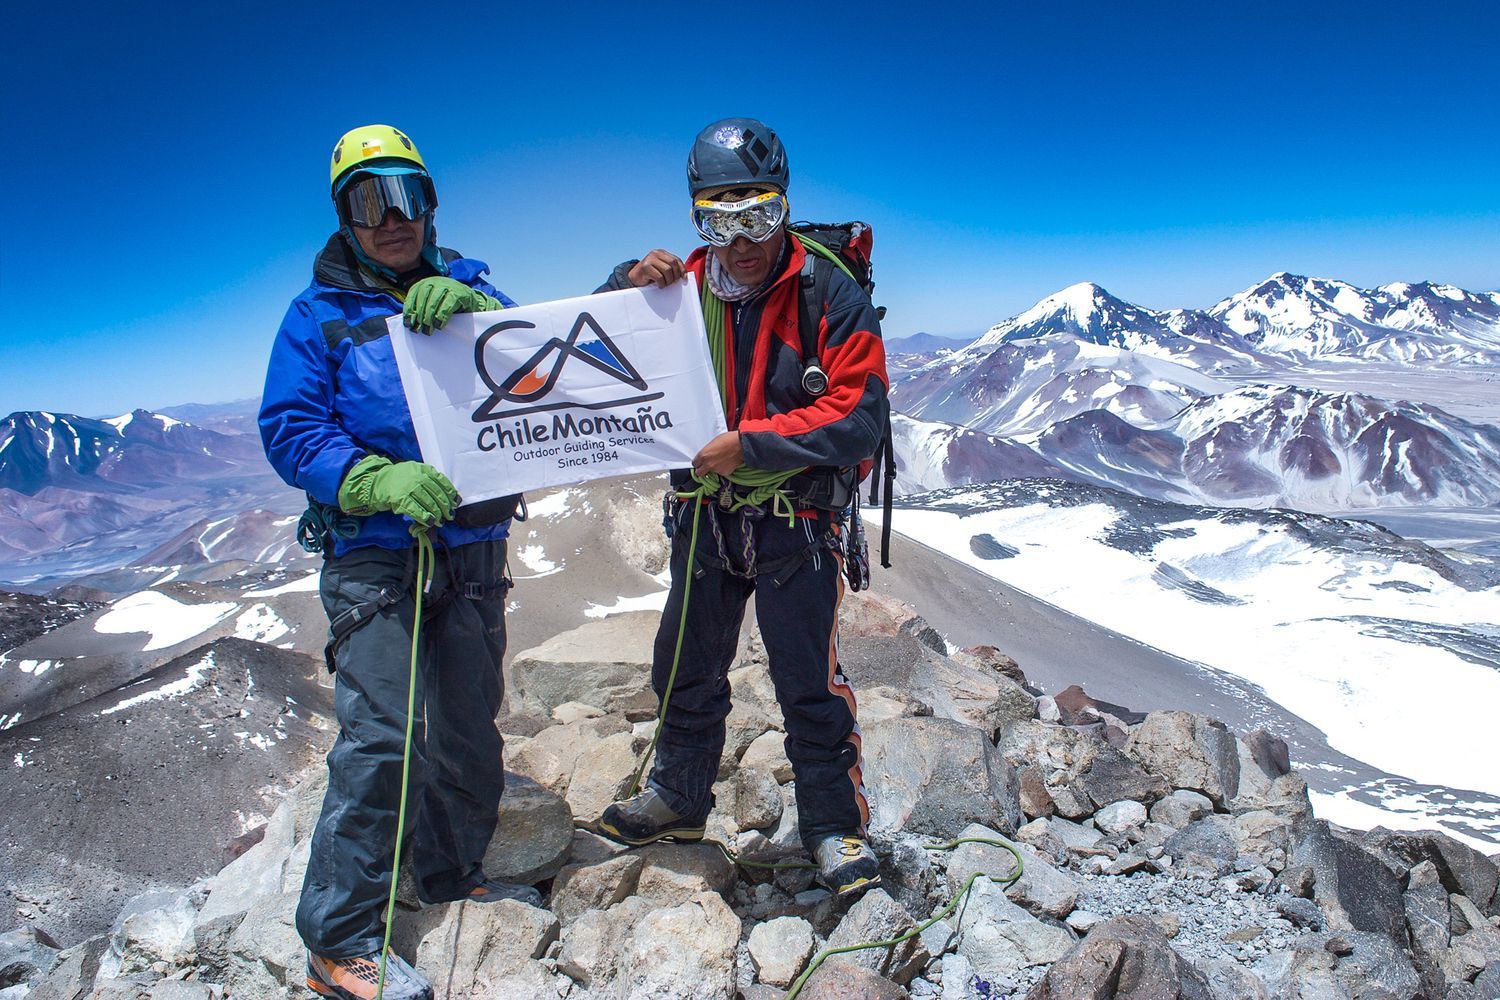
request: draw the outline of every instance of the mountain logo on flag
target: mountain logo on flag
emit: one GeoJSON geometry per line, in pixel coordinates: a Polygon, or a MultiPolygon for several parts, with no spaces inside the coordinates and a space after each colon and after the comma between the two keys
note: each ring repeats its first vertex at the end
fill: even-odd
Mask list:
{"type": "Polygon", "coordinates": [[[505,321],[488,328],[475,344],[475,366],[481,378],[491,391],[491,395],[471,416],[475,423],[537,412],[571,407],[595,409],[626,405],[661,398],[661,392],[623,396],[594,402],[565,401],[544,402],[557,385],[568,362],[575,360],[606,377],[604,382],[595,379],[595,387],[617,384],[642,392],[649,384],[589,312],[580,313],[566,339],[552,338],[516,369],[499,380],[493,378],[486,366],[486,345],[496,336],[511,329],[536,327],[529,321],[505,321]],[[499,409],[506,402],[521,404],[514,408],[499,409]]]}

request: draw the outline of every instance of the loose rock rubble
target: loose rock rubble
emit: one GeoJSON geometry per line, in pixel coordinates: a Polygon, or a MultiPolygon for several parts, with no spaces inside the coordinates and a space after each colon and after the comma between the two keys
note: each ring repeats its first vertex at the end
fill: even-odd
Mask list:
{"type": "MultiPolygon", "coordinates": [[[[600,1000],[783,998],[823,949],[920,932],[893,946],[828,957],[798,996],[964,1000],[1083,998],[1467,998],[1500,996],[1500,873],[1494,860],[1436,833],[1349,832],[1316,820],[1282,742],[1264,731],[1237,737],[1216,721],[1186,712],[1136,713],[1074,689],[1039,698],[1014,662],[987,646],[945,655],[942,642],[916,613],[888,599],[859,595],[848,603],[840,652],[860,696],[873,841],[882,858],[882,887],[844,901],[815,886],[808,870],[736,867],[714,845],[655,845],[631,852],[574,828],[624,791],[653,727],[648,662],[654,615],[626,614],[585,626],[516,656],[507,733],[507,791],[486,869],[499,878],[541,883],[545,909],[510,902],[419,907],[409,884],[400,887],[394,946],[430,976],[440,997],[600,1000]]],[[[198,1000],[302,996],[303,949],[291,924],[323,782],[315,770],[280,807],[256,844],[204,884],[131,900],[108,935],[63,948],[40,928],[0,936],[0,1000],[71,998],[198,1000]]],[[[746,861],[800,858],[792,781],[762,647],[752,635],[731,675],[735,699],[709,834],[746,861]]]]}

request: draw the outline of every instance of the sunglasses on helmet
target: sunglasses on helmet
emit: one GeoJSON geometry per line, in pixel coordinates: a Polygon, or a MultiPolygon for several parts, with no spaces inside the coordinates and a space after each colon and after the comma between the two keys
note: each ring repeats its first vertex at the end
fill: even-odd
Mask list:
{"type": "Polygon", "coordinates": [[[394,209],[407,219],[414,221],[433,211],[438,203],[430,176],[414,172],[403,172],[395,174],[364,174],[346,184],[338,194],[339,215],[349,224],[366,228],[379,226],[389,211],[394,209]]]}
{"type": "Polygon", "coordinates": [[[764,192],[736,202],[721,202],[704,199],[694,201],[692,209],[693,222],[699,234],[710,244],[721,247],[730,245],[736,238],[743,236],[756,243],[763,243],[773,235],[788,216],[788,205],[784,195],[776,192],[764,192]]]}

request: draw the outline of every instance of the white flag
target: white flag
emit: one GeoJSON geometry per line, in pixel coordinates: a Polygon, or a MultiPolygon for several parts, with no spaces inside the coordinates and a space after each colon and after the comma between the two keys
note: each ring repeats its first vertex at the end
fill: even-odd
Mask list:
{"type": "Polygon", "coordinates": [[[606,477],[683,467],[716,434],[726,429],[706,339],[696,285],[691,277],[668,288],[631,289],[477,314],[458,314],[430,336],[407,330],[398,314],[389,321],[390,337],[424,460],[449,476],[467,504],[515,493],[606,477]]]}

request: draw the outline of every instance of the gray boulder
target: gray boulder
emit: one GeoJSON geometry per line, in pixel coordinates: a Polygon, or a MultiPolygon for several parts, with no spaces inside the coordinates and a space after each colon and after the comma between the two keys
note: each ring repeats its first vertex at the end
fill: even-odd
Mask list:
{"type": "Polygon", "coordinates": [[[1285,818],[1266,810],[1256,810],[1236,815],[1230,829],[1240,851],[1250,856],[1273,872],[1280,872],[1285,866],[1291,852],[1292,840],[1292,824],[1285,818]]]}
{"type": "Polygon", "coordinates": [[[230,938],[228,945],[228,966],[224,984],[233,996],[277,996],[283,988],[299,986],[305,979],[306,950],[295,928],[294,919],[299,893],[285,893],[264,898],[249,910],[230,938]]]}
{"type": "Polygon", "coordinates": [[[804,969],[816,946],[816,939],[811,926],[802,918],[786,916],[756,924],[752,929],[747,942],[749,954],[759,982],[783,988],[788,987],[804,969]]]}
{"type": "Polygon", "coordinates": [[[622,954],[617,982],[618,994],[623,1000],[676,1000],[689,996],[703,1000],[733,1000],[736,996],[736,956],[741,930],[740,920],[718,894],[703,891],[678,906],[652,911],[637,923],[622,954]]]}
{"type": "Polygon", "coordinates": [[[892,845],[889,854],[881,859],[882,888],[911,913],[919,915],[929,913],[937,901],[938,876],[929,851],[913,838],[902,838],[892,845]]]}
{"type": "MultiPolygon", "coordinates": [[[[1015,848],[1022,858],[1022,874],[1019,880],[1005,884],[1002,891],[1009,899],[1031,913],[1062,920],[1076,907],[1079,889],[1074,879],[1045,861],[1028,845],[1008,840],[995,831],[976,824],[963,829],[960,838],[980,838],[1003,841],[1015,848]]],[[[971,875],[978,873],[982,876],[974,882],[976,886],[981,882],[993,884],[985,875],[1007,876],[1015,870],[1015,858],[1007,848],[979,843],[963,843],[948,855],[946,876],[950,896],[959,892],[971,875]]]]}
{"type": "Polygon", "coordinates": [[[1404,902],[1405,871],[1392,866],[1382,853],[1369,847],[1365,834],[1332,827],[1324,820],[1310,823],[1294,845],[1293,860],[1296,864],[1309,866],[1314,870],[1313,897],[1327,916],[1329,928],[1335,931],[1358,930],[1380,934],[1399,941],[1406,935],[1404,902]]]}
{"type": "Polygon", "coordinates": [[[663,904],[684,903],[705,892],[726,894],[734,884],[735,868],[716,847],[706,844],[678,844],[656,843],[632,852],[643,861],[635,893],[663,904]]]}
{"type": "Polygon", "coordinates": [[[1145,825],[1148,815],[1146,806],[1134,800],[1127,799],[1114,802],[1102,807],[1095,813],[1094,822],[1098,829],[1108,834],[1123,834],[1130,830],[1145,825]]]}
{"type": "Polygon", "coordinates": [[[1435,866],[1424,860],[1409,872],[1407,887],[1403,900],[1412,956],[1425,992],[1429,996],[1442,996],[1446,993],[1449,976],[1446,968],[1450,946],[1450,916],[1449,895],[1442,885],[1435,866]]]}
{"type": "Polygon", "coordinates": [[[1480,852],[1457,840],[1434,830],[1399,832],[1377,827],[1364,838],[1366,845],[1378,852],[1394,867],[1411,868],[1425,861],[1433,865],[1442,884],[1447,891],[1465,896],[1491,915],[1500,915],[1500,900],[1497,896],[1497,889],[1500,885],[1500,866],[1480,852]]]}
{"type": "Polygon", "coordinates": [[[1124,915],[1097,925],[1073,950],[1053,964],[1028,995],[1028,1000],[1215,1000],[1205,976],[1174,951],[1154,920],[1142,915],[1124,915]]]}
{"type": "Polygon", "coordinates": [[[625,797],[638,765],[633,736],[627,732],[621,732],[586,745],[579,755],[565,795],[572,817],[590,821],[597,819],[610,804],[625,797]]]}
{"type": "Polygon", "coordinates": [[[1450,928],[1452,932],[1447,967],[1451,979],[1472,980],[1490,965],[1500,961],[1500,927],[1486,918],[1472,902],[1462,895],[1450,894],[1450,928]]]}
{"type": "Polygon", "coordinates": [[[1001,673],[961,664],[907,636],[874,636],[841,639],[839,660],[856,691],[887,686],[930,707],[934,716],[960,721],[981,729],[992,741],[997,732],[1018,721],[1035,717],[1035,698],[1001,673]]]}
{"type": "Polygon", "coordinates": [[[504,792],[499,806],[497,827],[484,859],[485,871],[489,876],[518,883],[533,884],[556,875],[566,860],[573,837],[573,816],[566,801],[528,778],[507,772],[504,792]]]}
{"type": "Polygon", "coordinates": [[[569,702],[582,702],[610,712],[653,714],[657,702],[649,686],[652,647],[660,616],[657,612],[632,612],[613,615],[560,634],[534,648],[516,653],[509,667],[509,696],[517,711],[548,716],[558,707],[569,702]]]}
{"type": "Polygon", "coordinates": [[[100,935],[66,949],[58,954],[56,964],[30,991],[25,1000],[75,1000],[88,995],[96,979],[101,961],[109,946],[109,936],[100,935]]]}
{"type": "Polygon", "coordinates": [[[644,861],[638,853],[628,852],[590,864],[569,865],[561,870],[554,881],[550,903],[550,908],[564,924],[570,923],[588,911],[607,909],[635,893],[644,861]]]}
{"type": "Polygon", "coordinates": [[[226,916],[243,914],[262,897],[290,890],[283,880],[296,840],[297,811],[300,797],[289,797],[280,804],[267,824],[262,839],[207,881],[208,898],[195,917],[195,926],[203,926],[226,916]]]}
{"type": "Polygon", "coordinates": [[[579,765],[579,758],[597,745],[598,741],[633,730],[631,723],[621,714],[576,718],[559,725],[546,726],[529,738],[509,737],[506,742],[505,763],[507,771],[528,777],[550,791],[565,796],[579,765]]]}
{"type": "Polygon", "coordinates": [[[1232,961],[1219,960],[1195,963],[1197,968],[1204,976],[1216,1000],[1273,1000],[1267,986],[1257,975],[1232,961]]]}
{"type": "MultiPolygon", "coordinates": [[[[849,909],[828,939],[828,948],[838,948],[860,943],[893,939],[914,930],[916,923],[909,912],[879,887],[865,893],[849,909]]],[[[902,985],[908,984],[931,958],[920,936],[914,935],[901,943],[882,949],[868,949],[844,954],[841,958],[848,963],[865,967],[892,981],[902,985]]]]}
{"type": "Polygon", "coordinates": [[[0,935],[0,988],[19,986],[31,987],[38,983],[57,965],[59,950],[47,935],[29,927],[23,927],[0,935]]]}
{"type": "Polygon", "coordinates": [[[1063,927],[1042,922],[1010,900],[998,886],[983,878],[975,881],[966,899],[957,912],[959,932],[958,952],[984,977],[1010,974],[1025,967],[1049,964],[1063,957],[1076,943],[1073,934],[1063,927]]]}
{"type": "Polygon", "coordinates": [[[1234,872],[1239,849],[1233,833],[1234,826],[1232,817],[1212,814],[1192,823],[1167,839],[1163,846],[1163,853],[1174,860],[1174,871],[1185,871],[1213,879],[1234,872]]]}
{"type": "Polygon", "coordinates": [[[797,1000],[908,1000],[912,999],[906,989],[866,968],[847,961],[845,956],[835,956],[821,964],[807,981],[797,1000]]]}
{"type": "MultiPolygon", "coordinates": [[[[1214,813],[1213,804],[1208,797],[1192,790],[1179,789],[1172,792],[1151,806],[1149,816],[1151,821],[1180,829],[1201,818],[1214,813]]],[[[1268,781],[1266,785],[1268,791],[1270,786],[1268,781]]]]}
{"type": "Polygon", "coordinates": [[[913,717],[887,720],[873,725],[864,731],[865,781],[870,788],[871,806],[870,832],[876,837],[893,838],[904,832],[925,833],[941,837],[972,822],[1011,832],[1021,823],[1015,772],[978,729],[949,719],[913,717]]]}
{"type": "Polygon", "coordinates": [[[1132,732],[1124,752],[1151,773],[1161,776],[1173,787],[1198,791],[1210,798],[1218,809],[1227,809],[1231,800],[1239,793],[1239,755],[1235,738],[1221,722],[1193,713],[1178,711],[1157,711],[1149,714],[1132,732]]]}
{"type": "Polygon", "coordinates": [[[562,931],[562,944],[556,960],[557,970],[580,984],[594,996],[609,996],[619,971],[621,955],[635,926],[654,909],[652,901],[633,896],[606,910],[588,910],[562,931]]]}
{"type": "Polygon", "coordinates": [[[783,807],[780,788],[770,771],[754,765],[742,765],[732,775],[714,785],[715,811],[730,833],[737,833],[748,830],[773,828],[780,820],[783,807]]]}
{"type": "Polygon", "coordinates": [[[559,922],[552,913],[509,900],[490,903],[458,903],[442,907],[442,920],[422,937],[416,953],[416,966],[436,984],[441,984],[449,994],[464,995],[475,989],[521,971],[529,961],[541,958],[559,935],[559,922]]]}
{"type": "Polygon", "coordinates": [[[1046,801],[1033,792],[1034,803],[1027,815],[1045,815],[1049,806],[1058,815],[1075,821],[1092,815],[1100,806],[1126,798],[1150,804],[1168,792],[1164,779],[1147,773],[1141,766],[1095,735],[1030,719],[1017,723],[1004,731],[998,744],[1004,757],[1017,769],[1030,771],[1045,782],[1046,801]]]}
{"type": "Polygon", "coordinates": [[[1405,951],[1392,939],[1384,935],[1358,931],[1345,931],[1335,935],[1321,933],[1305,935],[1297,940],[1292,951],[1272,955],[1257,964],[1256,970],[1271,989],[1274,996],[1298,998],[1348,997],[1414,1000],[1422,995],[1421,981],[1405,951]]]}
{"type": "Polygon", "coordinates": [[[114,978],[150,969],[154,965],[172,966],[189,963],[195,957],[194,921],[197,912],[187,894],[152,890],[131,899],[116,918],[110,937],[109,950],[103,958],[99,972],[100,979],[114,978]]]}
{"type": "Polygon", "coordinates": [[[751,742],[740,759],[740,766],[749,768],[753,767],[770,772],[776,781],[783,784],[793,779],[791,766],[785,755],[784,745],[785,735],[778,731],[767,731],[751,742]]]}

